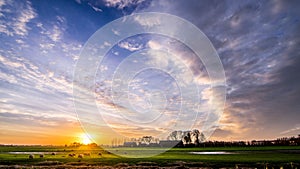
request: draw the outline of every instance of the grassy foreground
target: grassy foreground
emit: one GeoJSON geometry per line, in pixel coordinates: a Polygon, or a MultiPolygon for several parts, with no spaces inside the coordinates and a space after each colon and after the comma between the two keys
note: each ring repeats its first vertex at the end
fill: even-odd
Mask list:
{"type": "MultiPolygon", "coordinates": [[[[177,167],[175,166],[194,167],[208,167],[212,168],[229,167],[233,167],[242,166],[258,168],[285,168],[299,168],[300,158],[300,146],[281,146],[263,147],[243,147],[199,148],[175,148],[163,153],[152,157],[144,158],[127,158],[118,156],[110,153],[98,147],[91,148],[86,146],[75,148],[68,147],[36,146],[7,146],[5,147],[0,147],[0,166],[5,167],[13,165],[30,166],[28,165],[41,166],[52,166],[52,167],[61,165],[78,166],[107,166],[120,167],[137,166],[149,168],[150,166],[155,167],[162,166],[177,167]],[[192,152],[225,152],[229,154],[192,154],[192,152]],[[88,154],[82,158],[78,158],[78,154],[88,154]],[[29,160],[29,154],[34,154],[34,158],[29,160]],[[77,154],[73,157],[70,157],[69,154],[77,154]],[[40,158],[40,154],[44,154],[44,158],[40,158]],[[51,154],[55,152],[55,156],[51,154]]],[[[120,152],[142,153],[146,151],[156,150],[160,148],[118,148],[117,151],[120,152]]]]}

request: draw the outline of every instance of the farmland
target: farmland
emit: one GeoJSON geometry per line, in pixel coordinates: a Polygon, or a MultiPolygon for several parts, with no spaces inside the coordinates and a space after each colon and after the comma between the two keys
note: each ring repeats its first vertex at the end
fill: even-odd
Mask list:
{"type": "MultiPolygon", "coordinates": [[[[204,167],[215,168],[226,167],[230,168],[235,167],[265,168],[269,166],[275,168],[299,168],[300,158],[300,146],[276,146],[254,147],[229,147],[193,148],[174,148],[161,154],[152,157],[142,158],[128,158],[115,155],[99,147],[90,147],[86,146],[76,147],[50,146],[4,146],[0,148],[0,166],[3,167],[14,166],[27,167],[31,166],[42,167],[47,167],[45,166],[71,168],[80,166],[99,167],[108,167],[123,168],[136,166],[149,168],[150,167],[173,167],[175,168],[179,166],[184,167],[204,167]],[[82,158],[78,158],[78,154],[87,154],[82,158]],[[30,154],[34,155],[34,159],[29,159],[30,154]],[[73,157],[69,154],[76,154],[73,157]],[[43,157],[39,156],[43,153],[43,157]]],[[[162,148],[126,148],[112,148],[107,150],[114,151],[118,151],[119,153],[140,154],[149,151],[154,151],[162,148]]]]}

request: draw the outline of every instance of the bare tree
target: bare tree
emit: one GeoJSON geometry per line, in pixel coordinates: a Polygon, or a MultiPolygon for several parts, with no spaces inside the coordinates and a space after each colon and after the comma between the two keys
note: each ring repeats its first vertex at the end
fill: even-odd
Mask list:
{"type": "Polygon", "coordinates": [[[204,133],[201,132],[199,136],[199,141],[202,142],[206,141],[206,137],[205,137],[204,133]]]}
{"type": "Polygon", "coordinates": [[[186,136],[185,134],[184,137],[182,139],[183,144],[190,144],[191,142],[190,132],[187,132],[186,136]]]}
{"type": "Polygon", "coordinates": [[[169,140],[181,140],[183,137],[183,132],[181,131],[175,131],[171,132],[167,138],[169,140]]]}
{"type": "Polygon", "coordinates": [[[193,144],[197,145],[201,142],[205,141],[205,137],[203,133],[202,133],[197,129],[195,129],[191,131],[175,131],[171,132],[167,138],[169,140],[180,140],[184,143],[182,144],[193,144]]]}
{"type": "Polygon", "coordinates": [[[148,145],[155,140],[154,137],[150,136],[144,136],[141,138],[141,142],[148,145]]]}

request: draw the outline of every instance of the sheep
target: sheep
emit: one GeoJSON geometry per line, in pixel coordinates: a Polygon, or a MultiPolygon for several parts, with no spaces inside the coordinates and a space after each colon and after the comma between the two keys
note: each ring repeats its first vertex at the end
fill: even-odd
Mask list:
{"type": "Polygon", "coordinates": [[[40,154],[40,158],[44,158],[44,154],[40,154]]]}
{"type": "Polygon", "coordinates": [[[70,154],[67,156],[72,157],[76,156],[74,155],[76,154],[70,154]]]}
{"type": "Polygon", "coordinates": [[[32,155],[31,153],[29,156],[29,159],[33,159],[34,157],[33,153],[32,155]]]}
{"type": "Polygon", "coordinates": [[[82,155],[86,156],[90,156],[92,154],[88,153],[85,153],[82,155]]]}
{"type": "Polygon", "coordinates": [[[83,158],[85,156],[83,154],[79,154],[78,157],[79,158],[83,158]]]}

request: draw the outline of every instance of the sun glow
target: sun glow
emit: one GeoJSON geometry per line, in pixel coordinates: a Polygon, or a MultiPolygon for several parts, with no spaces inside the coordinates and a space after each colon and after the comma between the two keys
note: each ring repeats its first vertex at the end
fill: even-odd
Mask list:
{"type": "Polygon", "coordinates": [[[81,143],[86,145],[92,143],[92,142],[88,136],[87,134],[83,133],[83,135],[82,133],[80,137],[81,143]]]}

